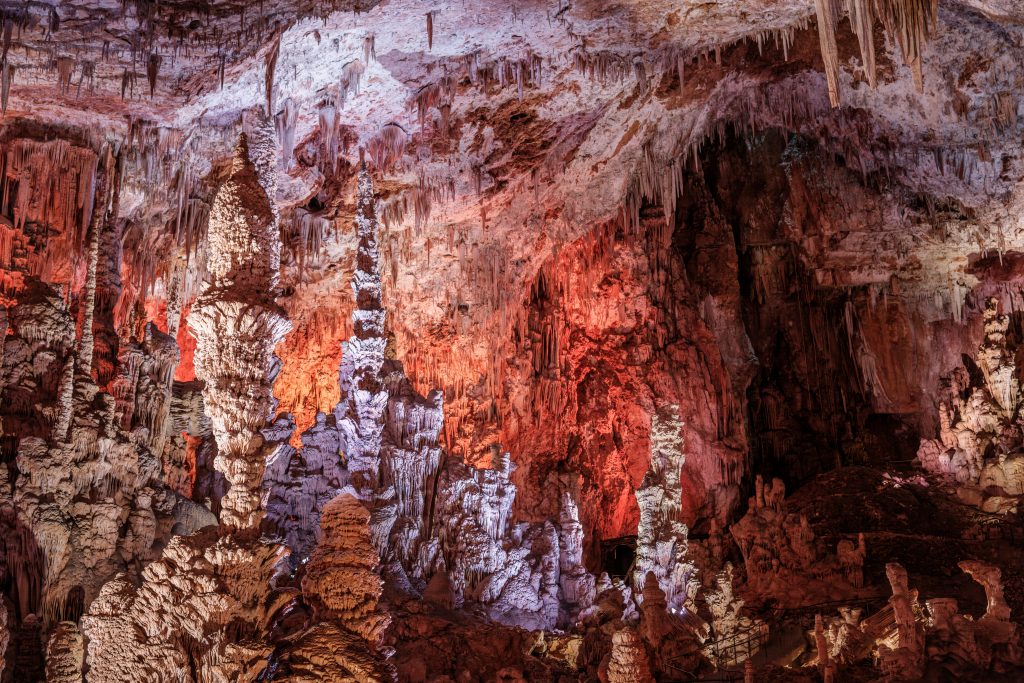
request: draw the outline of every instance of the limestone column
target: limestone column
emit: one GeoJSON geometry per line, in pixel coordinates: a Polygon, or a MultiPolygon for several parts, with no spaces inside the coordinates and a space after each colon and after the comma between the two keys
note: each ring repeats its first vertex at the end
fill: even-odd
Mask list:
{"type": "Polygon", "coordinates": [[[381,379],[387,341],[379,265],[379,252],[372,182],[364,163],[359,173],[356,220],[358,243],[353,284],[356,307],[353,313],[353,335],[343,346],[344,361],[340,379],[343,395],[336,412],[348,469],[354,484],[362,496],[379,486],[382,435],[389,394],[381,379]]]}
{"type": "Polygon", "coordinates": [[[205,382],[203,397],[219,452],[213,465],[226,479],[230,486],[221,503],[221,524],[236,529],[256,529],[261,519],[261,484],[265,467],[261,429],[266,425],[274,406],[272,387],[275,364],[272,351],[292,327],[284,311],[275,301],[279,278],[281,245],[274,210],[251,157],[247,137],[243,133],[239,140],[229,179],[219,188],[211,209],[208,232],[208,277],[189,315],[189,325],[198,343],[195,355],[196,376],[205,382]]]}

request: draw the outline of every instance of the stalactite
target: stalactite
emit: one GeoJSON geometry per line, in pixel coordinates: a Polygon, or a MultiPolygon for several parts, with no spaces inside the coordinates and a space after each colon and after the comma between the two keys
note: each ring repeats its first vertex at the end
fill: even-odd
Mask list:
{"type": "Polygon", "coordinates": [[[14,78],[15,66],[5,61],[0,64],[0,109],[5,116],[7,110],[11,86],[14,78]]]}
{"type": "Polygon", "coordinates": [[[836,22],[835,12],[836,8],[835,0],[815,0],[820,48],[828,86],[829,98],[833,107],[839,107],[841,103],[840,92],[840,72],[837,43],[835,34],[836,22]]]}
{"type": "Polygon", "coordinates": [[[324,103],[319,109],[319,124],[320,136],[323,147],[323,157],[321,163],[321,169],[325,172],[332,172],[337,160],[339,149],[339,124],[337,108],[333,105],[324,103]]]}
{"type": "Polygon", "coordinates": [[[281,150],[282,167],[287,170],[291,163],[295,146],[295,133],[299,110],[299,105],[290,97],[284,100],[282,110],[275,116],[275,125],[278,137],[278,143],[281,150]]]}
{"type": "Polygon", "coordinates": [[[265,76],[264,83],[265,87],[266,105],[265,113],[268,117],[272,116],[274,112],[273,99],[273,85],[275,68],[280,54],[280,46],[283,34],[278,32],[272,41],[265,57],[265,76]]]}
{"type": "Polygon", "coordinates": [[[162,57],[156,53],[151,53],[148,57],[146,65],[146,71],[150,92],[150,98],[154,97],[158,74],[162,61],[162,57]]]}
{"type": "Polygon", "coordinates": [[[363,48],[363,61],[368,65],[377,60],[375,44],[375,36],[373,33],[369,33],[364,37],[363,48]]]}
{"type": "Polygon", "coordinates": [[[938,15],[938,0],[876,0],[878,15],[889,35],[893,36],[900,46],[905,63],[911,68],[918,92],[923,92],[922,56],[925,43],[937,29],[938,15]]]}
{"type": "Polygon", "coordinates": [[[402,157],[409,139],[408,135],[404,129],[396,123],[392,122],[382,127],[380,131],[367,145],[367,151],[376,168],[382,171],[387,171],[393,168],[402,157]]]}
{"type": "Polygon", "coordinates": [[[56,67],[58,74],[58,87],[59,91],[62,95],[66,94],[70,86],[70,82],[75,63],[74,59],[69,56],[61,56],[56,59],[56,67]]]}
{"type": "Polygon", "coordinates": [[[125,69],[123,72],[121,80],[121,99],[124,100],[127,92],[128,97],[133,97],[136,78],[135,72],[125,69]]]}
{"type": "Polygon", "coordinates": [[[877,86],[877,74],[875,48],[873,35],[874,21],[874,0],[845,0],[851,27],[858,39],[861,57],[867,77],[869,85],[873,88],[877,86]]]}
{"type": "Polygon", "coordinates": [[[362,78],[366,70],[366,66],[364,62],[358,59],[347,62],[342,68],[338,89],[338,95],[335,102],[335,106],[340,110],[347,100],[349,93],[357,97],[360,91],[362,78]]]}
{"type": "Polygon", "coordinates": [[[17,138],[5,149],[3,173],[0,179],[0,202],[4,214],[13,216],[13,229],[23,234],[29,221],[55,230],[56,235],[49,236],[44,259],[34,261],[34,274],[48,273],[62,259],[73,264],[78,259],[93,212],[97,157],[92,150],[72,145],[61,139],[45,142],[17,138]]]}
{"type": "Polygon", "coordinates": [[[622,55],[606,51],[590,53],[578,49],[573,56],[575,69],[589,79],[595,80],[603,84],[610,82],[622,81],[628,73],[632,73],[632,60],[622,55]]]}
{"type": "Polygon", "coordinates": [[[292,210],[291,221],[291,228],[287,245],[291,257],[298,266],[300,280],[304,274],[309,263],[319,263],[321,251],[327,236],[330,232],[336,232],[334,222],[322,216],[312,214],[304,209],[297,207],[292,210]]]}

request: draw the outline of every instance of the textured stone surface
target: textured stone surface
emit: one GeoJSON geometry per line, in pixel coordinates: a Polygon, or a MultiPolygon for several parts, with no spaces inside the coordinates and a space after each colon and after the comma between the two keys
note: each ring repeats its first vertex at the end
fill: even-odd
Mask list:
{"type": "Polygon", "coordinates": [[[1022,10],[1006,0],[845,0],[481,2],[233,0],[116,3],[90,0],[7,8],[0,23],[0,582],[9,638],[2,680],[80,680],[84,647],[89,680],[271,681],[276,680],[679,680],[750,662],[745,678],[1015,678],[1020,666],[1022,448],[1019,366],[1023,277],[1022,10]]]}
{"type": "Polygon", "coordinates": [[[280,243],[276,218],[258,167],[259,149],[252,153],[246,135],[241,135],[232,164],[230,177],[219,189],[211,209],[207,233],[209,241],[207,263],[209,278],[187,318],[197,340],[195,361],[197,377],[204,382],[204,408],[210,419],[218,450],[215,466],[230,485],[221,502],[221,521],[231,527],[254,528],[262,518],[260,489],[265,467],[264,440],[260,431],[270,418],[273,405],[271,389],[274,376],[273,348],[291,328],[284,312],[275,302],[280,262],[280,243]]]}

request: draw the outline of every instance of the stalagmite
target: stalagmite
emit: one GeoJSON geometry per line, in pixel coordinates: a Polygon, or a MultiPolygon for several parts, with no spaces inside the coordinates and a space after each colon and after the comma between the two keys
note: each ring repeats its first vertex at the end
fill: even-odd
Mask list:
{"type": "Polygon", "coordinates": [[[826,677],[831,664],[827,639],[825,633],[824,623],[820,614],[815,615],[814,637],[817,654],[817,660],[816,662],[819,673],[823,679],[826,677]]]}
{"type": "Polygon", "coordinates": [[[379,249],[377,241],[377,223],[374,207],[373,189],[369,174],[364,165],[359,172],[356,221],[356,231],[359,242],[357,249],[356,270],[352,284],[357,308],[353,315],[353,338],[344,346],[343,354],[352,376],[340,378],[344,396],[336,411],[347,468],[358,491],[374,491],[379,481],[381,439],[388,394],[381,381],[381,372],[386,348],[385,323],[379,268],[379,249]]]}
{"type": "Polygon", "coordinates": [[[579,510],[570,492],[564,492],[562,499],[559,539],[560,543],[560,554],[559,558],[560,580],[563,600],[584,609],[591,605],[595,597],[594,576],[586,571],[583,561],[584,530],[579,520],[579,510]]]}
{"type": "Polygon", "coordinates": [[[222,501],[221,520],[226,526],[254,530],[261,518],[260,487],[265,467],[261,429],[269,419],[273,403],[271,391],[274,347],[291,328],[283,310],[274,301],[279,275],[280,241],[274,212],[250,154],[248,140],[243,133],[235,153],[231,176],[219,189],[209,216],[207,269],[210,276],[188,316],[190,328],[197,340],[195,363],[197,377],[205,381],[203,395],[219,450],[215,465],[231,485],[222,501]]]}
{"type": "Polygon", "coordinates": [[[55,441],[61,443],[67,440],[73,416],[74,406],[73,398],[75,369],[75,361],[73,356],[68,356],[65,360],[58,387],[58,400],[52,434],[55,441]]]}
{"type": "Polygon", "coordinates": [[[883,672],[895,680],[915,680],[920,677],[923,665],[924,651],[924,635],[921,627],[917,622],[914,607],[917,600],[917,591],[909,588],[906,570],[900,564],[890,563],[886,565],[886,573],[893,592],[890,601],[895,617],[898,636],[895,648],[880,647],[883,672]]]}
{"type": "Polygon", "coordinates": [[[82,683],[85,649],[82,633],[76,623],[64,621],[59,623],[50,636],[46,651],[46,683],[82,683]]]}
{"type": "Polygon", "coordinates": [[[96,305],[97,270],[102,237],[108,218],[108,193],[111,187],[118,184],[120,180],[116,173],[112,149],[108,145],[106,149],[103,171],[95,188],[99,201],[94,202],[94,211],[91,220],[92,236],[90,241],[85,290],[84,312],[78,354],[79,372],[85,375],[91,375],[93,366],[95,309],[96,305]]]}
{"type": "Polygon", "coordinates": [[[688,547],[688,528],[680,519],[682,496],[681,481],[683,464],[686,456],[683,450],[683,424],[679,419],[677,406],[671,406],[652,416],[650,456],[650,467],[636,493],[640,514],[637,536],[636,562],[633,575],[634,589],[639,594],[648,571],[654,573],[666,595],[670,608],[677,611],[693,610],[692,602],[698,583],[696,579],[697,568],[685,558],[688,547]]]}
{"type": "Polygon", "coordinates": [[[369,523],[371,513],[351,494],[341,494],[325,506],[321,516],[321,539],[311,557],[303,578],[303,591],[314,604],[319,616],[337,619],[371,642],[379,643],[390,620],[386,613],[377,613],[377,602],[380,598],[382,583],[378,570],[379,558],[370,541],[369,523]]]}
{"type": "Polygon", "coordinates": [[[651,673],[647,653],[637,632],[632,627],[625,627],[615,632],[612,638],[612,647],[607,672],[607,679],[609,683],[653,683],[654,679],[651,673]]]}
{"type": "Polygon", "coordinates": [[[830,554],[817,539],[807,517],[787,510],[785,484],[777,478],[766,484],[759,474],[755,480],[755,493],[749,501],[747,514],[730,528],[744,559],[748,585],[763,595],[771,595],[782,603],[803,603],[815,596],[833,596],[852,593],[863,583],[863,567],[866,551],[861,538],[856,545],[845,539],[837,544],[835,554],[830,554]]]}

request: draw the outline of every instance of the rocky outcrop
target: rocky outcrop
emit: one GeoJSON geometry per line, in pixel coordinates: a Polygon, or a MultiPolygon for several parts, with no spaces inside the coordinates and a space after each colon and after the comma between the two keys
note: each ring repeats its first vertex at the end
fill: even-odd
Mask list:
{"type": "Polygon", "coordinates": [[[161,558],[142,569],[140,586],[134,585],[124,573],[106,584],[81,621],[87,644],[86,660],[90,683],[122,683],[126,681],[177,681],[181,671],[195,671],[199,680],[226,680],[253,681],[265,667],[272,648],[264,639],[265,624],[278,607],[292,597],[287,593],[272,590],[286,553],[281,547],[241,542],[233,536],[218,537],[215,528],[190,536],[175,536],[163,551],[161,558]]]}
{"type": "Polygon", "coordinates": [[[1024,460],[1018,452],[1024,441],[1024,435],[1018,422],[1021,400],[1021,387],[1014,352],[1007,340],[1009,317],[999,313],[999,301],[993,298],[988,300],[984,313],[984,340],[978,350],[976,360],[981,382],[972,382],[964,372],[955,372],[949,379],[949,402],[940,404],[939,439],[923,440],[917,454],[920,465],[930,472],[947,477],[959,484],[961,497],[989,512],[1005,512],[1014,508],[1018,497],[1024,495],[1024,460]]]}
{"type": "Polygon", "coordinates": [[[748,588],[759,596],[770,596],[784,604],[805,604],[819,598],[849,595],[863,584],[863,567],[866,551],[863,536],[855,544],[848,540],[840,541],[835,554],[830,554],[816,537],[805,515],[786,511],[784,483],[779,478],[766,485],[758,475],[755,485],[755,495],[750,499],[747,514],[729,529],[744,559],[748,588]]]}

